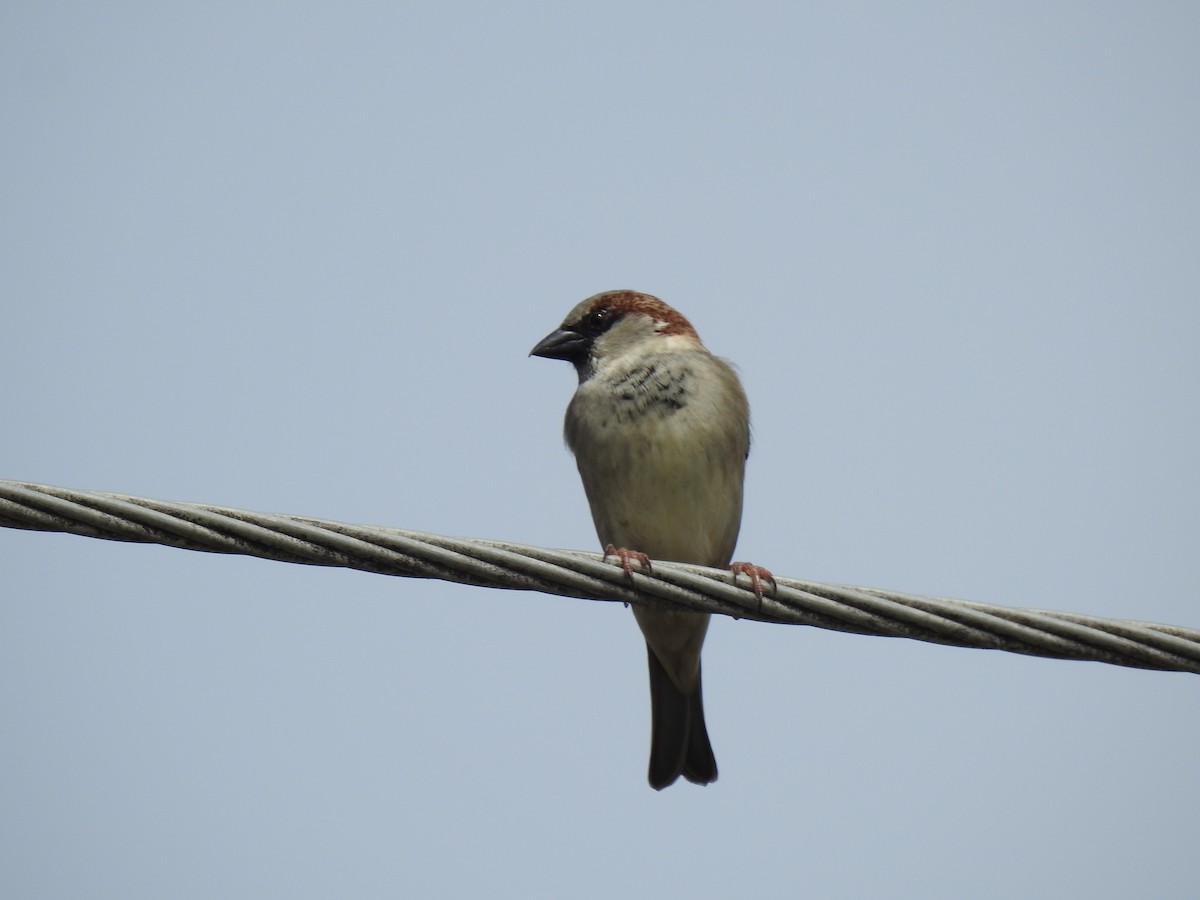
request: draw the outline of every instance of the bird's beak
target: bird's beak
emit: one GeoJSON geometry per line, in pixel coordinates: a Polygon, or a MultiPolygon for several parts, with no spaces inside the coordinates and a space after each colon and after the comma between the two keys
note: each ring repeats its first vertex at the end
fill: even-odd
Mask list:
{"type": "Polygon", "coordinates": [[[559,328],[539,341],[530,352],[530,356],[573,361],[587,353],[588,339],[576,331],[564,328],[559,328]]]}

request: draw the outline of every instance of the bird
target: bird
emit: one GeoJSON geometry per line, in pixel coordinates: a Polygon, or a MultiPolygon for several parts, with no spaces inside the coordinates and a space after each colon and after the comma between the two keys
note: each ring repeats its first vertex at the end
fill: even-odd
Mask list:
{"type": "MultiPolygon", "coordinates": [[[[763,580],[775,584],[769,570],[746,563],[730,563],[741,524],[745,465],[751,442],[749,404],[733,365],[709,352],[686,317],[657,297],[632,290],[612,290],[593,295],[575,305],[559,327],[536,344],[529,355],[572,362],[579,382],[565,413],[564,438],[575,458],[605,558],[616,557],[631,579],[634,562],[649,572],[652,559],[730,568],[747,577],[761,602],[763,580]]],[[[635,604],[632,609],[647,646],[651,700],[651,747],[647,781],[658,791],[680,778],[703,786],[717,780],[718,771],[704,716],[700,656],[710,619],[709,614],[635,604]]]]}

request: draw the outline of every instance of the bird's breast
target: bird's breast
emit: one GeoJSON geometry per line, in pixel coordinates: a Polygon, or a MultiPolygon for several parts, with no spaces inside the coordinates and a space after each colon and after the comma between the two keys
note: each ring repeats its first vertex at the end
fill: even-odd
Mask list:
{"type": "Polygon", "coordinates": [[[722,397],[723,382],[706,376],[697,363],[676,364],[652,363],[583,382],[569,406],[566,421],[566,439],[577,461],[600,541],[647,553],[650,557],[718,566],[729,563],[740,525],[744,463],[748,445],[748,418],[736,376],[729,372],[736,390],[722,397]]]}

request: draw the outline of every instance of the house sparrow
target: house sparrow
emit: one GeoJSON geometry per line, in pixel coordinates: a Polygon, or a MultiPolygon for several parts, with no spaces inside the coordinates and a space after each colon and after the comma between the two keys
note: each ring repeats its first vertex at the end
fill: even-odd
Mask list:
{"type": "MultiPolygon", "coordinates": [[[[750,446],[749,402],[731,365],[708,351],[687,319],[656,297],[627,289],[597,294],[576,305],[560,327],[534,346],[531,355],[572,362],[580,382],[565,415],[565,439],[575,456],[601,544],[631,573],[632,559],[649,568],[649,557],[719,567],[729,565],[740,526],[745,462],[750,446]]],[[[652,741],[649,768],[649,784],[659,791],[680,777],[701,785],[717,780],[717,766],[705,725],[701,686],[701,651],[710,615],[634,604],[633,612],[647,642],[652,710],[652,741]]],[[[772,576],[760,567],[735,562],[733,571],[746,574],[761,599],[761,580],[772,576]]]]}

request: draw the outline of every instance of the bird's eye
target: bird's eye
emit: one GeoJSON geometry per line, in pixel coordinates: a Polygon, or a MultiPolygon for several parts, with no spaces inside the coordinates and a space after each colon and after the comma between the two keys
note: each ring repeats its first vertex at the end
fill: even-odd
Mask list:
{"type": "Polygon", "coordinates": [[[583,330],[592,335],[596,335],[602,333],[609,328],[614,320],[614,315],[611,309],[605,307],[591,311],[585,316],[582,323],[583,330]]]}

